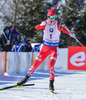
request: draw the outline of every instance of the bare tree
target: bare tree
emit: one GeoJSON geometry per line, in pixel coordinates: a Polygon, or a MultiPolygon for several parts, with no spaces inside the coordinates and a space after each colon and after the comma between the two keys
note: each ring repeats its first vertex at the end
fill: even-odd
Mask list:
{"type": "Polygon", "coordinates": [[[4,23],[9,23],[10,24],[16,22],[16,18],[18,13],[18,8],[20,1],[21,0],[4,0],[4,2],[5,3],[1,4],[0,11],[1,11],[3,15],[2,19],[3,18],[4,23]]]}

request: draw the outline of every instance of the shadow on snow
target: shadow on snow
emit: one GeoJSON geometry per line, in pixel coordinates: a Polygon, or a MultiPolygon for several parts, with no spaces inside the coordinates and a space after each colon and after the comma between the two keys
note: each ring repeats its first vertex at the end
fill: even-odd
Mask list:
{"type": "MultiPolygon", "coordinates": [[[[23,73],[23,76],[22,73],[18,74],[6,75],[1,75],[0,78],[0,85],[3,84],[8,84],[11,83],[9,84],[16,82],[17,81],[21,81],[24,77],[26,73],[23,73]]],[[[49,70],[45,71],[45,70],[42,71],[36,70],[28,81],[35,80],[39,80],[45,78],[49,78],[49,70]]],[[[62,75],[67,75],[76,74],[76,72],[55,72],[55,77],[64,76],[62,75]]]]}

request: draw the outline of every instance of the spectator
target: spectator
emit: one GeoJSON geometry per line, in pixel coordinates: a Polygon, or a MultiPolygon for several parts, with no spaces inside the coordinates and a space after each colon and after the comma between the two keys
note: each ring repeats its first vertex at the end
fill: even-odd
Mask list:
{"type": "Polygon", "coordinates": [[[10,32],[11,32],[9,27],[6,26],[3,31],[4,31],[4,34],[1,34],[1,51],[7,51],[5,52],[10,51],[11,51],[12,47],[12,42],[13,44],[12,40],[13,42],[12,36],[10,32]]]}
{"type": "Polygon", "coordinates": [[[32,50],[31,41],[30,40],[26,41],[28,40],[24,40],[23,43],[25,44],[23,49],[21,50],[24,52],[31,52],[32,50]]]}
{"type": "Polygon", "coordinates": [[[21,42],[21,38],[20,34],[16,31],[17,29],[18,28],[14,25],[11,30],[11,32],[13,39],[13,44],[19,44],[21,42]]]}
{"type": "Polygon", "coordinates": [[[30,40],[26,41],[28,40],[24,40],[22,44],[15,44],[12,49],[12,52],[31,52],[32,50],[31,41],[30,40]]]}

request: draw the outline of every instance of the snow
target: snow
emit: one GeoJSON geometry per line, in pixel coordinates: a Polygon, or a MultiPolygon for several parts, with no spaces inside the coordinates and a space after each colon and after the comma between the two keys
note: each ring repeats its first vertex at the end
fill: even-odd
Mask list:
{"type": "MultiPolygon", "coordinates": [[[[18,88],[6,90],[0,91],[0,100],[86,100],[86,72],[84,71],[72,71],[62,72],[58,72],[56,71],[55,81],[54,85],[55,89],[55,92],[57,92],[57,94],[51,94],[49,91],[49,71],[47,70],[48,71],[43,70],[43,71],[36,70],[29,80],[28,81],[27,83],[35,83],[35,86],[25,87],[18,88]]],[[[0,88],[16,84],[19,81],[23,79],[26,73],[22,73],[16,74],[17,73],[13,73],[9,75],[8,74],[4,74],[0,76],[0,88]]]]}

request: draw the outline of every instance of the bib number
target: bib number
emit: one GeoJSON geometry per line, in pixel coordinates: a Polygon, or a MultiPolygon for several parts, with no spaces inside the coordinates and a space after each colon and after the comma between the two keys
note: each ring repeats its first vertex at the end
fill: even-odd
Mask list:
{"type": "Polygon", "coordinates": [[[52,39],[52,34],[50,34],[50,39],[52,39]]]}

